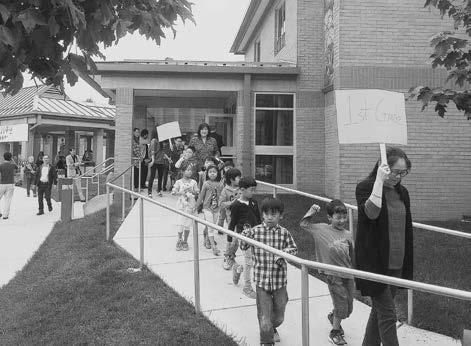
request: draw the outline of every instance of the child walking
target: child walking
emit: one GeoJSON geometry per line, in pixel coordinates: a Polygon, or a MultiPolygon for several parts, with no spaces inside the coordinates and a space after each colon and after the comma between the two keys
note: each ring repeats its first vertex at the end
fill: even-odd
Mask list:
{"type": "MultiPolygon", "coordinates": [[[[221,177],[219,169],[215,165],[211,165],[206,168],[206,178],[204,182],[196,204],[198,209],[202,204],[202,209],[205,220],[213,223],[217,223],[219,214],[219,199],[223,186],[221,181],[221,177]]],[[[211,246],[214,255],[218,256],[220,255],[220,251],[217,246],[214,239],[214,228],[209,228],[207,237],[211,246]]]]}
{"type": "MultiPolygon", "coordinates": [[[[240,178],[239,183],[240,197],[230,205],[231,221],[230,219],[229,230],[241,233],[244,228],[249,227],[253,227],[261,223],[260,214],[257,201],[253,197],[257,184],[254,178],[248,176],[240,178]]],[[[244,265],[233,265],[232,267],[234,284],[238,284],[242,272],[244,272],[244,285],[242,290],[243,294],[252,299],[256,299],[256,292],[253,290],[251,281],[252,259],[251,251],[247,250],[243,250],[244,256],[244,265]]],[[[228,252],[228,256],[231,258],[235,258],[238,245],[234,240],[228,252]]]]}
{"type": "MultiPolygon", "coordinates": [[[[196,210],[196,197],[198,193],[197,181],[193,179],[195,166],[188,162],[184,162],[181,166],[183,177],[176,182],[171,193],[179,196],[177,203],[177,208],[180,210],[190,214],[195,214],[196,210]]],[[[178,233],[178,238],[176,246],[176,251],[189,251],[188,240],[188,236],[193,223],[193,220],[181,215],[180,217],[178,233]]]]}
{"type": "MultiPolygon", "coordinates": [[[[353,248],[352,233],[344,228],[347,221],[347,207],[339,200],[333,200],[327,206],[327,211],[329,224],[321,223],[314,223],[312,217],[320,210],[319,206],[315,204],[310,208],[301,221],[300,226],[311,234],[315,241],[315,253],[317,261],[329,264],[350,268],[352,267],[353,248]]],[[[352,312],[353,306],[354,280],[350,275],[330,273],[326,272],[326,279],[333,304],[333,311],[329,313],[327,317],[333,327],[329,335],[331,342],[336,345],[343,345],[347,344],[344,338],[344,332],[341,326],[341,321],[349,317],[352,312]]]]}
{"type": "MultiPolygon", "coordinates": [[[[219,201],[220,210],[218,222],[218,226],[224,227],[225,220],[228,226],[230,223],[230,212],[229,207],[234,201],[238,199],[240,194],[239,185],[239,181],[242,175],[240,171],[234,167],[225,171],[225,185],[221,193],[219,201]]],[[[226,249],[224,255],[223,268],[230,271],[235,263],[235,253],[232,257],[230,252],[233,242],[236,249],[239,246],[238,239],[231,236],[227,235],[226,249]]]]}
{"type": "MultiPolygon", "coordinates": [[[[285,310],[288,301],[287,286],[287,263],[283,258],[279,258],[259,248],[250,245],[241,241],[240,249],[247,250],[252,247],[252,252],[254,267],[254,279],[256,287],[256,297],[260,334],[260,341],[261,345],[272,345],[280,340],[277,328],[283,323],[285,310]]],[[[263,223],[255,227],[244,229],[242,234],[247,237],[260,242],[277,249],[293,255],[297,255],[297,247],[289,231],[278,224],[282,217],[284,209],[283,203],[277,199],[270,197],[263,200],[261,204],[261,208],[263,219],[263,223]]]]}

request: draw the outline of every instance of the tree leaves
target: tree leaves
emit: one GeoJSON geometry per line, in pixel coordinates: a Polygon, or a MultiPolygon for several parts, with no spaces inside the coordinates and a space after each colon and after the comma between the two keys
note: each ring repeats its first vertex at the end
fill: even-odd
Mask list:
{"type": "Polygon", "coordinates": [[[93,61],[94,57],[104,57],[100,50],[100,46],[109,47],[127,34],[137,32],[160,45],[160,39],[165,38],[164,28],[170,28],[175,35],[174,25],[178,19],[194,21],[191,12],[191,3],[185,0],[50,0],[35,0],[21,1],[11,0],[0,3],[0,91],[14,94],[22,87],[23,81],[21,73],[27,70],[35,77],[49,84],[54,84],[63,87],[64,75],[69,83],[76,83],[78,71],[86,73],[96,67],[93,61]],[[70,54],[70,48],[73,43],[82,54],[70,54]]]}

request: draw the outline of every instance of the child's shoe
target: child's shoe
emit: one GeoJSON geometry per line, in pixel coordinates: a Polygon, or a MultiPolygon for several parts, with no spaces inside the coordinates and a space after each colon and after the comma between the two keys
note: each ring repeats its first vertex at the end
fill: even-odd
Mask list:
{"type": "Polygon", "coordinates": [[[251,286],[245,286],[242,291],[245,296],[252,299],[256,299],[256,293],[251,286]]]}
{"type": "Polygon", "coordinates": [[[180,239],[179,239],[176,244],[176,249],[177,251],[181,251],[183,248],[183,241],[180,239]]]}
{"type": "Polygon", "coordinates": [[[204,235],[204,245],[206,249],[210,249],[212,248],[211,243],[208,236],[206,235],[204,235]]]}
{"type": "MultiPolygon", "coordinates": [[[[333,326],[333,312],[330,312],[327,316],[328,319],[331,325],[333,326]]],[[[344,331],[342,327],[340,325],[340,332],[342,335],[342,336],[344,335],[344,331]]]]}
{"type": "Polygon", "coordinates": [[[346,345],[347,343],[341,333],[340,330],[336,330],[332,329],[329,335],[329,340],[335,345],[346,345]]]}
{"type": "Polygon", "coordinates": [[[182,243],[182,250],[185,251],[189,251],[189,247],[188,242],[184,241],[182,243]]]}
{"type": "Polygon", "coordinates": [[[212,247],[213,255],[218,256],[220,255],[220,250],[216,247],[218,246],[214,246],[212,247]]]}
{"type": "Polygon", "coordinates": [[[232,266],[233,276],[233,282],[236,286],[238,284],[241,274],[243,271],[243,267],[244,266],[235,264],[232,266]]]}
{"type": "Polygon", "coordinates": [[[229,257],[230,256],[225,255],[224,258],[223,265],[222,263],[223,269],[228,270],[232,269],[232,267],[234,264],[234,260],[229,257]]]}
{"type": "Polygon", "coordinates": [[[274,328],[274,342],[280,342],[280,338],[279,333],[278,333],[276,328],[274,328]]]}

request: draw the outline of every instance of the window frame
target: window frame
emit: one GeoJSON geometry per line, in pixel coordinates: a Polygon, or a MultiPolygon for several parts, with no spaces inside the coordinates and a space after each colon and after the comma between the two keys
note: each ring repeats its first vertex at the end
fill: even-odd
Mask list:
{"type": "Polygon", "coordinates": [[[254,62],[261,62],[261,43],[260,39],[256,39],[254,43],[254,62]]]}
{"type": "Polygon", "coordinates": [[[275,57],[286,45],[285,39],[286,33],[286,3],[284,0],[279,6],[275,8],[275,21],[274,44],[274,53],[275,57]],[[280,27],[280,13],[284,14],[283,15],[283,19],[282,24],[280,27]]]}
{"type": "Polygon", "coordinates": [[[253,164],[253,171],[254,177],[256,172],[256,155],[293,156],[293,182],[290,184],[278,184],[281,186],[289,187],[293,188],[297,186],[297,178],[296,174],[297,168],[296,141],[296,92],[279,92],[281,91],[274,92],[264,91],[262,92],[254,92],[252,108],[253,123],[256,127],[256,116],[257,110],[284,110],[293,112],[293,146],[256,145],[256,128],[253,132],[253,142],[254,148],[252,160],[253,164]],[[262,94],[275,95],[293,95],[293,108],[279,107],[256,107],[257,96],[262,94]]]}

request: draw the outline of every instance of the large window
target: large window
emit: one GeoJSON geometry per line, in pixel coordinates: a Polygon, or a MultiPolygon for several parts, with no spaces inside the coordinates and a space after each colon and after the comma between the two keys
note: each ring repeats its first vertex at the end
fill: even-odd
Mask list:
{"type": "Polygon", "coordinates": [[[286,27],[285,6],[285,2],[283,2],[275,11],[275,31],[274,40],[275,38],[274,47],[274,54],[276,55],[285,45],[285,33],[286,27]]]}
{"type": "Polygon", "coordinates": [[[255,98],[255,155],[256,179],[277,184],[293,184],[294,156],[294,94],[278,94],[256,93],[255,98]]]}

